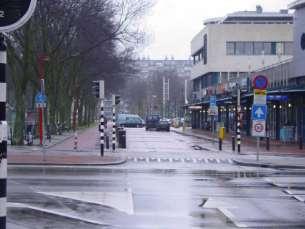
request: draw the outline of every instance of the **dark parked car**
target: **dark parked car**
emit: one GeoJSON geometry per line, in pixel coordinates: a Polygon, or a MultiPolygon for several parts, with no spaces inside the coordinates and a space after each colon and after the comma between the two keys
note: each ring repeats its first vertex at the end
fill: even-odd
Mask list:
{"type": "Polygon", "coordinates": [[[170,130],[170,122],[167,120],[161,119],[158,124],[157,127],[157,131],[159,131],[164,130],[169,132],[170,130]]]}
{"type": "Polygon", "coordinates": [[[138,127],[142,128],[144,125],[145,124],[143,119],[138,115],[130,114],[120,114],[118,117],[118,125],[121,127],[138,127]]]}
{"type": "Polygon", "coordinates": [[[146,119],[146,130],[153,129],[157,129],[160,119],[160,116],[158,115],[149,115],[151,116],[147,116],[146,119]]]}

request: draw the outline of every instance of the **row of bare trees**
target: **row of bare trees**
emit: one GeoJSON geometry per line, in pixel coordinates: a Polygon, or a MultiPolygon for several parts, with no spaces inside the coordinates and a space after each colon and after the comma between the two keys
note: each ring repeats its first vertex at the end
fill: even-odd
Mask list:
{"type": "Polygon", "coordinates": [[[168,69],[160,67],[150,72],[148,78],[144,78],[140,76],[136,76],[128,81],[125,93],[125,97],[127,101],[129,109],[129,112],[133,113],[138,114],[143,117],[147,115],[154,114],[165,114],[167,118],[183,117],[184,111],[183,107],[185,103],[184,90],[184,81],[188,80],[188,76],[182,77],[180,76],[175,68],[168,69]],[[169,100],[163,105],[163,78],[169,79],[169,100]]]}
{"type": "Polygon", "coordinates": [[[34,98],[40,87],[39,76],[38,57],[42,54],[48,57],[45,63],[45,89],[48,100],[48,121],[53,128],[57,122],[71,124],[71,107],[78,110],[80,124],[88,124],[94,120],[95,114],[96,101],[91,94],[91,81],[104,79],[106,83],[106,94],[112,93],[123,85],[125,72],[132,71],[131,64],[133,50],[144,42],[144,33],[138,29],[139,20],[151,6],[151,0],[39,0],[35,13],[31,20],[21,29],[5,36],[8,49],[9,77],[9,103],[14,109],[16,114],[14,122],[14,141],[18,144],[23,144],[25,129],[25,115],[28,109],[35,109],[34,98]]]}

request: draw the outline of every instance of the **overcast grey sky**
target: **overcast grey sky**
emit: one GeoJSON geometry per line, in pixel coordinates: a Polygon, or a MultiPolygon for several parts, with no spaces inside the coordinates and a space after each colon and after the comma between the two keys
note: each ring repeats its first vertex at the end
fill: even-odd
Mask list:
{"type": "Polygon", "coordinates": [[[148,46],[139,54],[141,57],[146,56],[150,56],[151,59],[164,59],[165,56],[173,56],[177,59],[187,59],[190,54],[190,42],[193,36],[203,28],[203,20],[213,17],[221,17],[227,14],[235,11],[250,10],[254,10],[259,3],[264,9],[264,11],[278,11],[281,9],[286,9],[289,3],[293,2],[293,0],[156,0],[157,2],[149,14],[146,18],[144,26],[149,35],[149,39],[148,46]]]}

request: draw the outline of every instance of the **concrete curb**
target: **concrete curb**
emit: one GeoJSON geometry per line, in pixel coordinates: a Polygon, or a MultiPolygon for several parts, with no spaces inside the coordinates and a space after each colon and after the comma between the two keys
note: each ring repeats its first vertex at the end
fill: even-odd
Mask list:
{"type": "Polygon", "coordinates": [[[241,166],[258,167],[266,168],[281,169],[305,169],[305,164],[304,166],[296,165],[288,165],[278,164],[267,162],[262,162],[258,161],[258,162],[254,160],[253,161],[237,159],[232,159],[234,163],[241,166]]]}
{"type": "Polygon", "coordinates": [[[127,158],[123,158],[115,161],[107,162],[102,163],[104,162],[99,163],[95,162],[91,163],[62,163],[48,162],[34,163],[36,162],[30,163],[24,163],[8,162],[8,165],[17,166],[15,165],[32,166],[103,166],[120,165],[124,164],[127,162],[127,158]]]}

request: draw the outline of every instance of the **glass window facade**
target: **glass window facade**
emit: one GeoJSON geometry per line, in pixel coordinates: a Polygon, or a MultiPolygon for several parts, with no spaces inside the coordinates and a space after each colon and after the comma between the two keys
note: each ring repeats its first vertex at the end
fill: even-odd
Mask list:
{"type": "Polygon", "coordinates": [[[235,42],[227,42],[227,55],[235,55],[235,42]]]}
{"type": "Polygon", "coordinates": [[[227,53],[228,56],[241,55],[249,56],[258,55],[292,55],[292,42],[239,42],[233,42],[231,41],[226,43],[226,47],[227,53]]]}

